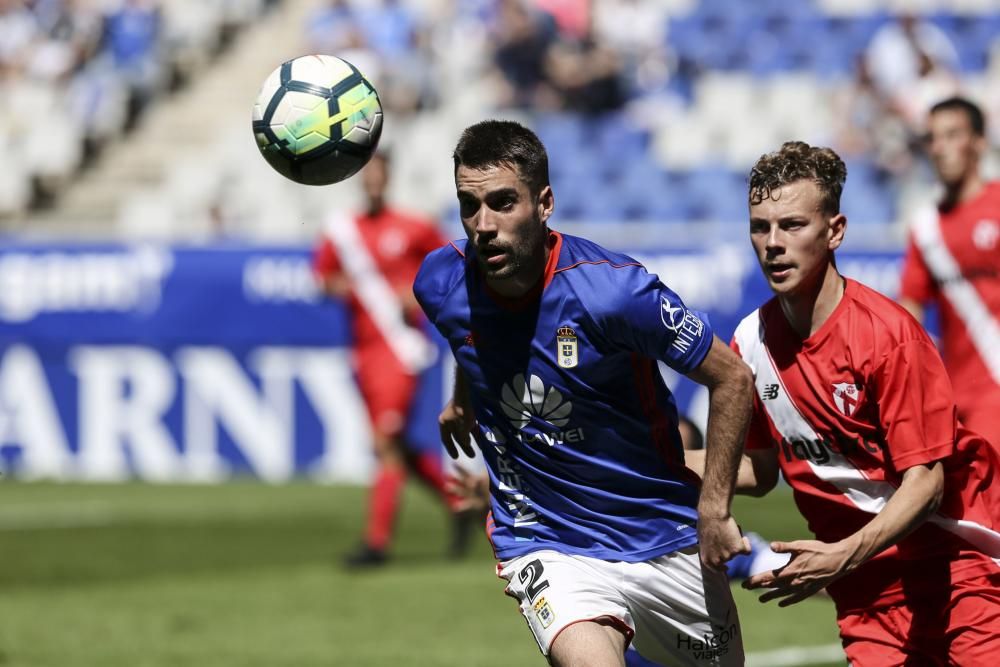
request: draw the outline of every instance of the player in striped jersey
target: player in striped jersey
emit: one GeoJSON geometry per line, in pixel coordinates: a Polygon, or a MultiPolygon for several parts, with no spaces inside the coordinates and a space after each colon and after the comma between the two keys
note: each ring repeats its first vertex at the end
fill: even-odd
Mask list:
{"type": "Polygon", "coordinates": [[[794,604],[826,587],[836,604],[841,635],[848,658],[854,666],[917,664],[986,665],[1000,652],[1000,557],[998,461],[993,447],[958,421],[952,389],[938,353],[922,327],[899,304],[838,273],[834,253],[844,239],[847,221],[838,206],[847,168],[832,150],[793,141],[759,160],[749,176],[750,235],[759,263],[775,297],[740,323],[733,345],[755,374],[756,400],[737,489],[759,495],[774,486],[780,468],[816,539],[772,543],[775,552],[792,554],[788,566],[748,578],[745,587],[766,590],[760,600],[794,604]]]}
{"type": "Polygon", "coordinates": [[[939,204],[926,207],[915,213],[901,279],[900,303],[921,320],[927,304],[938,305],[942,355],[952,381],[960,420],[1000,449],[1000,181],[986,182],[980,172],[980,161],[987,148],[983,113],[974,103],[962,98],[949,98],[933,106],[928,118],[928,152],[944,190],[939,204]]]}

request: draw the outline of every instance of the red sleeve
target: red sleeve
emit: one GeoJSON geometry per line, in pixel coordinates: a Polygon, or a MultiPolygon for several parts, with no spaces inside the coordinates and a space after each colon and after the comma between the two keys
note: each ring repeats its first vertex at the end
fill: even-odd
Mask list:
{"type": "Polygon", "coordinates": [[[908,468],[942,459],[952,454],[955,448],[957,418],[952,387],[937,351],[929,339],[919,338],[895,346],[876,369],[873,378],[881,425],[892,464],[898,473],[908,468]]]}
{"type": "MultiPolygon", "coordinates": [[[[753,397],[753,406],[745,443],[745,449],[752,450],[768,449],[775,446],[768,423],[768,419],[762,403],[755,390],[753,397]]],[[[730,347],[740,356],[739,347],[734,338],[730,343],[730,347]]]]}
{"type": "Polygon", "coordinates": [[[899,293],[899,297],[911,299],[921,303],[925,303],[934,297],[936,290],[935,282],[923,259],[922,255],[911,234],[903,262],[899,293]]]}
{"type": "Polygon", "coordinates": [[[313,271],[318,277],[325,278],[339,274],[341,270],[339,258],[331,241],[324,237],[315,249],[313,259],[313,271]]]}

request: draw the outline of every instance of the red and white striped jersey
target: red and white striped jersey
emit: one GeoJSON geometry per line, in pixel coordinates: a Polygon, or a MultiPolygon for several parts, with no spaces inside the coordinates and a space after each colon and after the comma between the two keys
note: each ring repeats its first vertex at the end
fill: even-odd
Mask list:
{"type": "Polygon", "coordinates": [[[987,185],[977,197],[946,212],[931,207],[921,210],[915,217],[903,266],[900,296],[923,303],[934,302],[938,303],[941,332],[942,355],[955,388],[956,398],[960,406],[990,401],[1000,411],[1000,181],[987,185]]]}
{"type": "Polygon", "coordinates": [[[732,344],[753,371],[756,384],[755,404],[747,448],[776,448],[782,473],[793,489],[795,501],[817,539],[832,543],[855,533],[880,511],[898,486],[907,467],[942,460],[946,473],[945,499],[937,513],[906,538],[829,587],[840,612],[898,602],[916,590],[937,590],[938,586],[986,572],[1000,572],[1000,485],[991,484],[1000,467],[994,448],[958,423],[951,385],[935,347],[918,322],[890,299],[849,279],[842,300],[819,330],[803,341],[790,327],[776,299],[772,300],[743,320],[732,344]]]}

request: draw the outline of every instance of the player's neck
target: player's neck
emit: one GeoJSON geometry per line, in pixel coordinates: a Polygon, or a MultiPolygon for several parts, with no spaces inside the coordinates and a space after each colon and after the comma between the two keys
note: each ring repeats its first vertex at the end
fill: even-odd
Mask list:
{"type": "Polygon", "coordinates": [[[965,203],[977,197],[981,192],[985,186],[984,182],[977,169],[973,174],[951,187],[946,186],[944,198],[941,203],[941,208],[946,210],[965,203]]]}
{"type": "Polygon", "coordinates": [[[845,286],[844,280],[831,261],[820,279],[794,293],[783,295],[779,295],[778,299],[786,319],[791,327],[804,341],[819,330],[832,314],[843,297],[845,286]]]}

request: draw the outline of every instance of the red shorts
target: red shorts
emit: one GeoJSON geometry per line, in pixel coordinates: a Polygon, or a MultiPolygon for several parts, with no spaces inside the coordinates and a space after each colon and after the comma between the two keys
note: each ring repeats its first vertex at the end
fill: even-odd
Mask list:
{"type": "Polygon", "coordinates": [[[927,595],[922,595],[903,604],[844,614],[837,620],[845,650],[852,667],[895,667],[906,664],[923,667],[957,665],[964,667],[995,665],[1000,654],[1000,573],[974,577],[954,584],[936,600],[927,595]]]}
{"type": "Polygon", "coordinates": [[[366,348],[355,356],[356,375],[360,392],[368,410],[373,430],[376,434],[388,437],[397,437],[404,431],[408,414],[415,394],[417,383],[417,376],[408,373],[405,368],[386,347],[373,350],[366,348]]]}

